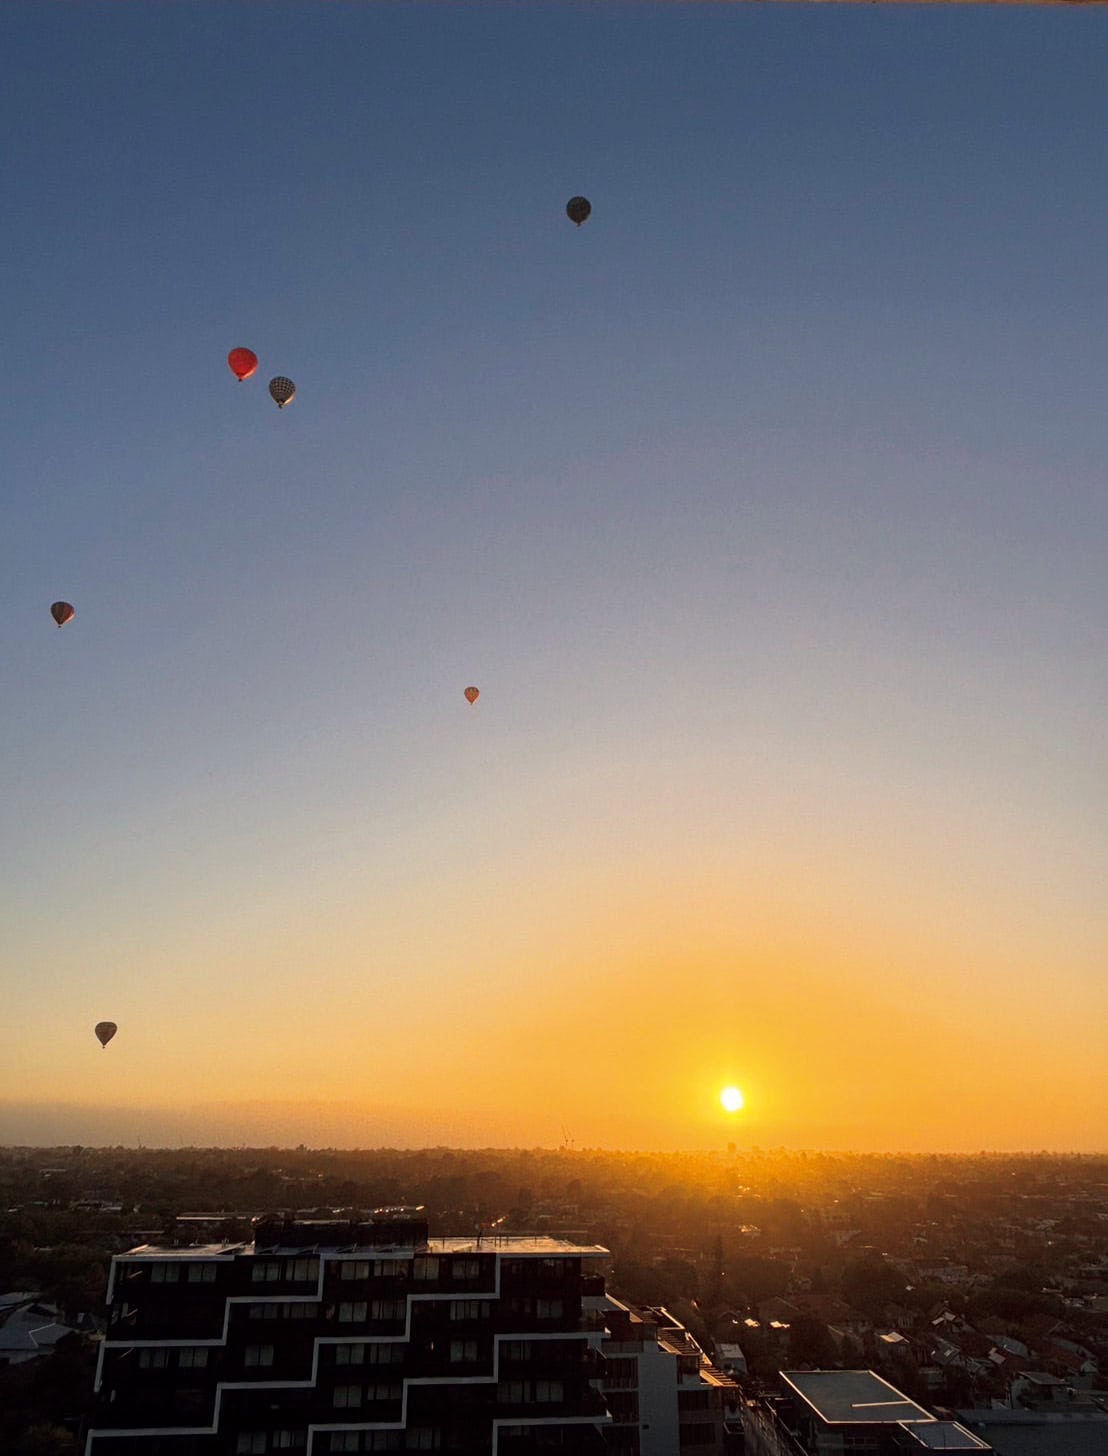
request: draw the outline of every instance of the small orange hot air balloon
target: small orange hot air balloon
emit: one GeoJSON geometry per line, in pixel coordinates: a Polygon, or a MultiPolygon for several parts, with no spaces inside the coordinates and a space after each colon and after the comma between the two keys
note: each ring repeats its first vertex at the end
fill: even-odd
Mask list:
{"type": "Polygon", "coordinates": [[[591,213],[591,204],[588,199],[582,196],[575,196],[569,200],[566,206],[567,217],[579,227],[587,220],[591,213]]]}
{"type": "Polygon", "coordinates": [[[50,612],[59,629],[67,623],[75,617],[75,609],[71,604],[61,601],[56,601],[51,605],[50,612]]]}
{"type": "Polygon", "coordinates": [[[228,355],[228,364],[232,371],[240,382],[252,376],[258,368],[258,359],[255,353],[249,349],[240,347],[231,350],[228,355]]]}
{"type": "Polygon", "coordinates": [[[464,695],[469,704],[474,704],[480,695],[478,687],[472,686],[468,686],[464,691],[464,695]]]}
{"type": "Polygon", "coordinates": [[[102,1047],[106,1048],[107,1043],[114,1037],[117,1031],[117,1026],[114,1022],[106,1021],[96,1024],[94,1032],[102,1047]]]}

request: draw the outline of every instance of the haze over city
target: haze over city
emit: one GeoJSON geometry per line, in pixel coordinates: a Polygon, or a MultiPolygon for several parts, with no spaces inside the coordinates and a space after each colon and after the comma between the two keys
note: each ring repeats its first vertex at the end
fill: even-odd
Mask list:
{"type": "Polygon", "coordinates": [[[5,139],[0,620],[0,966],[9,1039],[0,1076],[0,1143],[519,1147],[1104,1150],[1108,1084],[1106,715],[1108,40],[1095,12],[888,7],[299,5],[51,6],[8,0],[0,9],[0,128],[5,139]],[[225,363],[234,346],[256,350],[259,373],[238,384],[225,363]],[[265,382],[287,374],[298,392],[279,412],[265,382]],[[579,229],[564,211],[577,193],[593,204],[579,229]],[[76,608],[61,632],[49,616],[58,599],[76,608]]]}

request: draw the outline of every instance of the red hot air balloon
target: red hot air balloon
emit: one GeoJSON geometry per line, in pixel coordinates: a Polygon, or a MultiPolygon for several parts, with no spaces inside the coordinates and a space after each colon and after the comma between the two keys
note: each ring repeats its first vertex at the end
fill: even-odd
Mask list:
{"type": "Polygon", "coordinates": [[[61,601],[56,601],[51,605],[50,612],[59,629],[75,617],[75,609],[71,604],[61,601]]]}
{"type": "Polygon", "coordinates": [[[255,353],[249,349],[240,347],[231,350],[228,355],[228,364],[232,371],[240,382],[252,376],[258,368],[258,359],[255,353]]]}
{"type": "Polygon", "coordinates": [[[480,695],[478,687],[472,686],[468,686],[464,691],[464,696],[470,705],[474,704],[480,695]]]}
{"type": "Polygon", "coordinates": [[[116,1024],[112,1022],[106,1021],[95,1024],[94,1032],[102,1047],[106,1048],[107,1043],[114,1037],[118,1029],[116,1024]]]}

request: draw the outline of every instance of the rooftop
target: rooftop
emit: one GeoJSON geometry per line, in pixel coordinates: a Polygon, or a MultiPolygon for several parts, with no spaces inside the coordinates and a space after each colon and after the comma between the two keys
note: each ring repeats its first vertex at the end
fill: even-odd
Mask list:
{"type": "Polygon", "coordinates": [[[934,1416],[870,1370],[781,1372],[781,1377],[804,1402],[826,1423],[893,1423],[934,1422],[934,1416]]]}
{"type": "MultiPolygon", "coordinates": [[[[466,1253],[494,1253],[505,1256],[566,1257],[610,1257],[610,1251],[603,1246],[578,1244],[566,1239],[543,1235],[477,1235],[466,1237],[434,1238],[418,1245],[372,1245],[374,1253],[421,1253],[431,1255],[466,1253]]],[[[239,1242],[231,1243],[222,1242],[181,1246],[144,1244],[127,1251],[122,1257],[127,1259],[192,1260],[230,1259],[239,1254],[252,1255],[258,1250],[256,1244],[239,1242]]],[[[294,1244],[276,1246],[265,1244],[265,1252],[305,1255],[325,1249],[335,1252],[353,1249],[352,1244],[312,1245],[294,1244]]],[[[370,1246],[358,1246],[359,1250],[370,1246]]]]}
{"type": "Polygon", "coordinates": [[[994,1449],[986,1442],[968,1431],[964,1426],[952,1421],[934,1421],[930,1422],[901,1422],[901,1426],[922,1449],[950,1451],[981,1451],[990,1452],[994,1449]]]}

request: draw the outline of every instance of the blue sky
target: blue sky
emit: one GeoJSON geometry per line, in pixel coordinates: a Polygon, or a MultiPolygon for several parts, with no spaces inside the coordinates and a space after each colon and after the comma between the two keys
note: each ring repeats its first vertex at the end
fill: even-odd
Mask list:
{"type": "MultiPolygon", "coordinates": [[[[444,1002],[505,955],[544,985],[589,952],[634,967],[626,925],[674,894],[660,939],[681,945],[683,903],[742,943],[741,883],[781,896],[781,923],[932,947],[923,976],[937,1005],[967,987],[969,1016],[1026,1018],[1045,976],[1095,1024],[1103,996],[1108,375],[1108,41],[1094,11],[889,6],[276,4],[0,7],[0,123],[5,141],[0,616],[0,872],[8,933],[0,967],[22,1035],[8,1098],[139,1103],[157,1058],[105,1089],[85,1025],[124,1008],[201,1037],[204,999],[233,982],[245,1006],[289,986],[326,937],[336,1001],[381,972],[444,1002]],[[236,344],[257,350],[260,374],[239,387],[223,361],[236,344]],[[279,415],[264,390],[277,372],[297,380],[297,401],[279,415]],[[578,191],[595,207],[579,231],[562,210],[578,191]],[[58,596],[78,609],[61,634],[46,613],[58,596]],[[71,1071],[43,1072],[46,1048],[63,1045],[71,1071]]],[[[224,1044],[188,1097],[241,1095],[230,1011],[224,1044]]],[[[1057,1145],[1101,1088],[1090,1041],[1086,1075],[1050,1125],[1057,1145]]],[[[678,1135],[645,1113],[617,1133],[644,1146],[678,1135]]],[[[455,1018],[460,1068],[488,1049],[455,1018]]],[[[283,1047],[299,1015],[290,1005],[265,1034],[283,1047]]],[[[484,1035],[523,1038],[526,1024],[492,1020],[484,1035]]],[[[280,1072],[263,1067],[256,1085],[276,1097],[280,1072]]]]}

